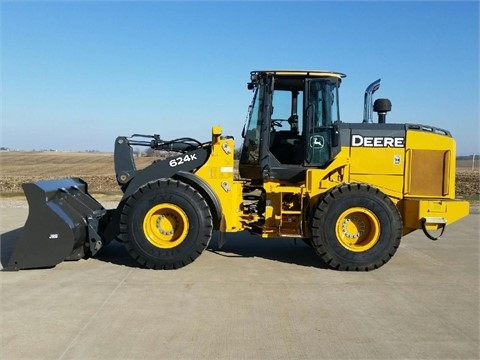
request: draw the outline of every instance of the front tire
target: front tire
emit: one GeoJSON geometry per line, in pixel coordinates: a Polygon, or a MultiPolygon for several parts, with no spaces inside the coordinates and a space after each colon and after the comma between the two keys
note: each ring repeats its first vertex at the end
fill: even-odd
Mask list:
{"type": "Polygon", "coordinates": [[[323,197],[319,201],[313,212],[311,223],[312,244],[317,254],[333,269],[348,271],[369,271],[380,267],[387,263],[395,253],[399,245],[402,234],[402,221],[401,216],[397,208],[390,198],[377,189],[365,184],[345,184],[331,190],[323,197]]]}
{"type": "Polygon", "coordinates": [[[127,199],[121,214],[119,239],[125,243],[126,248],[132,257],[144,267],[156,269],[175,269],[180,268],[194,261],[208,245],[211,238],[213,226],[211,212],[204,198],[192,187],[180,181],[169,179],[161,179],[145,184],[127,199]]]}

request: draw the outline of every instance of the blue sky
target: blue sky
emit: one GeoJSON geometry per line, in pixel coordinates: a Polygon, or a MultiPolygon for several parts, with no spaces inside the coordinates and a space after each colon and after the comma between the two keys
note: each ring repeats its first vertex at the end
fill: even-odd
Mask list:
{"type": "Polygon", "coordinates": [[[375,97],[390,97],[393,107],[386,121],[428,124],[450,130],[456,139],[458,154],[480,153],[479,136],[479,2],[328,2],[322,1],[270,2],[161,2],[88,2],[26,2],[2,1],[1,6],[1,146],[19,149],[97,150],[112,151],[116,136],[136,133],[159,134],[166,139],[188,136],[208,141],[212,125],[222,125],[225,134],[234,135],[238,142],[252,94],[246,87],[250,71],[262,69],[314,69],[338,71],[348,74],[342,83],[340,99],[342,121],[360,123],[363,113],[363,92],[369,83],[381,77],[382,85],[375,97]]]}

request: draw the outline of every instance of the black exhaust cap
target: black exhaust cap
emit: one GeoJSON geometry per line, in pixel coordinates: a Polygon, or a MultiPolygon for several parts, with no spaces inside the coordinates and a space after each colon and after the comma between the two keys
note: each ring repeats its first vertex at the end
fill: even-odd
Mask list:
{"type": "Polygon", "coordinates": [[[385,123],[386,121],[386,113],[391,111],[392,105],[390,100],[388,99],[376,99],[373,106],[373,111],[378,113],[378,123],[385,123]]]}

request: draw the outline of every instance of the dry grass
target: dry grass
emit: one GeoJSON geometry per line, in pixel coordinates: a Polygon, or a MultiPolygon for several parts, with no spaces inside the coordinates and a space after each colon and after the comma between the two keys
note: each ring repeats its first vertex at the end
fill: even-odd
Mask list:
{"type": "MultiPolygon", "coordinates": [[[[21,183],[67,177],[80,177],[89,183],[89,192],[94,193],[112,194],[120,193],[115,177],[113,157],[113,153],[80,153],[58,152],[0,152],[0,194],[4,195],[11,194],[20,194],[24,192],[21,187],[21,183]]],[[[141,157],[137,159],[137,167],[142,168],[152,163],[152,158],[141,157]]]]}
{"type": "MultiPolygon", "coordinates": [[[[0,196],[7,196],[24,194],[20,184],[27,182],[67,177],[80,177],[89,183],[89,193],[115,197],[121,194],[115,179],[113,153],[81,153],[59,152],[0,152],[0,196]]],[[[462,160],[457,163],[457,195],[473,200],[478,200],[480,194],[479,185],[480,174],[478,159],[472,172],[472,161],[462,160]]],[[[142,168],[152,163],[153,158],[141,157],[136,159],[137,168],[142,168]]]]}

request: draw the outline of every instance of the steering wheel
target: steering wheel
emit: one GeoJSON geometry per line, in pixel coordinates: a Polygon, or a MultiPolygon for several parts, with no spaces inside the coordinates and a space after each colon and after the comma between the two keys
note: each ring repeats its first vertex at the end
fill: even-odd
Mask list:
{"type": "Polygon", "coordinates": [[[275,131],[275,127],[283,127],[282,122],[284,122],[288,120],[280,119],[271,119],[271,130],[274,131],[275,131]]]}

